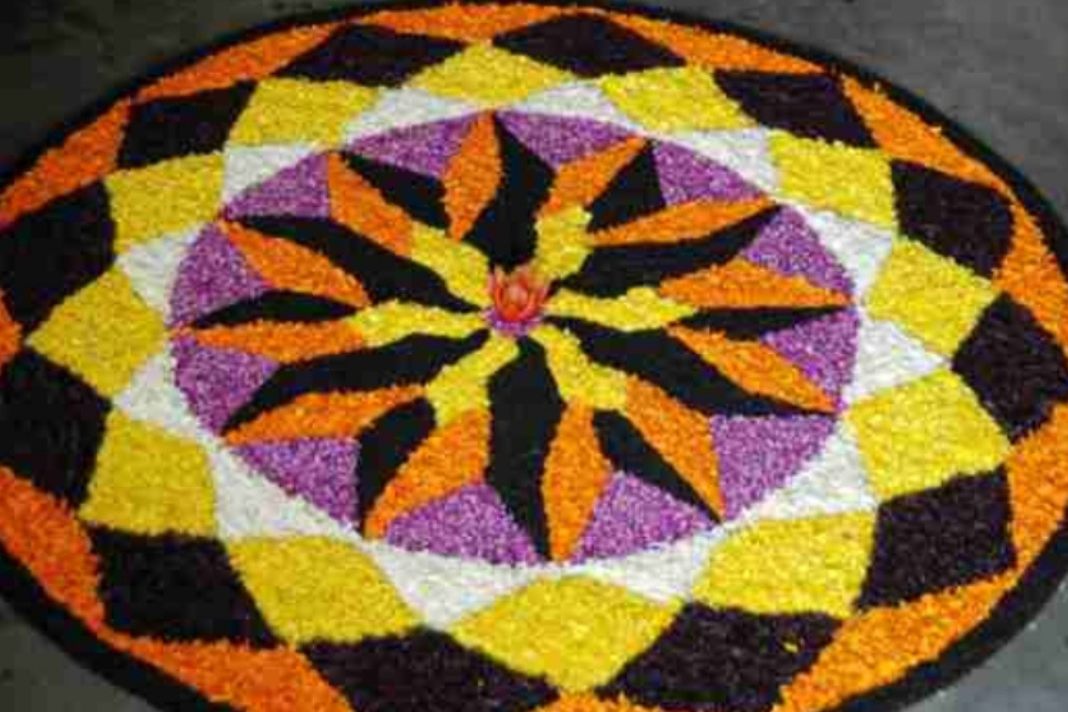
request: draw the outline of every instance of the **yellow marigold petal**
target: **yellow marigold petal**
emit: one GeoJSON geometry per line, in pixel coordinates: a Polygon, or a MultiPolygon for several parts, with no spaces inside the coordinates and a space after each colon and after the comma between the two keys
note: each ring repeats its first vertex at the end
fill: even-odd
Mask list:
{"type": "Polygon", "coordinates": [[[421,334],[457,338],[463,338],[484,327],[486,323],[480,314],[460,314],[433,307],[395,301],[390,301],[367,308],[348,318],[347,323],[358,332],[370,347],[376,347],[397,341],[413,334],[421,334]]]}
{"type": "Polygon", "coordinates": [[[538,238],[535,258],[536,272],[540,277],[550,281],[563,278],[578,271],[592,250],[586,230],[590,217],[588,212],[577,206],[540,218],[537,222],[536,227],[538,238]]]}
{"type": "Polygon", "coordinates": [[[244,584],[272,629],[288,642],[298,644],[314,641],[353,643],[370,636],[380,636],[400,633],[417,624],[417,618],[373,561],[351,544],[323,537],[291,537],[293,538],[247,539],[227,544],[227,551],[244,584]]]}
{"type": "Polygon", "coordinates": [[[530,332],[531,337],[545,348],[549,367],[562,397],[569,403],[582,403],[598,409],[623,410],[627,396],[627,383],[625,374],[608,367],[595,363],[583,352],[578,338],[569,333],[552,326],[542,325],[530,332]]]}
{"type": "Polygon", "coordinates": [[[586,578],[569,577],[557,580],[541,580],[463,620],[451,631],[461,643],[483,650],[521,672],[537,676],[544,675],[567,691],[585,691],[607,682],[634,656],[648,647],[673,619],[680,604],[657,604],[627,590],[586,578]]]}
{"type": "Polygon", "coordinates": [[[636,287],[617,297],[594,297],[563,289],[551,298],[546,307],[546,313],[556,316],[575,317],[621,331],[637,331],[660,328],[697,313],[694,307],[660,296],[652,287],[636,287]]]}
{"type": "Polygon", "coordinates": [[[487,386],[489,379],[501,368],[518,356],[519,350],[513,339],[493,334],[482,348],[443,368],[426,388],[426,396],[434,409],[437,422],[443,425],[471,409],[488,409],[490,404],[487,386]]]}
{"type": "Polygon", "coordinates": [[[490,302],[488,289],[489,281],[489,262],[483,253],[471,245],[451,240],[440,231],[423,225],[417,225],[414,230],[409,259],[431,269],[442,278],[450,292],[461,299],[480,307],[488,307],[490,302]]]}

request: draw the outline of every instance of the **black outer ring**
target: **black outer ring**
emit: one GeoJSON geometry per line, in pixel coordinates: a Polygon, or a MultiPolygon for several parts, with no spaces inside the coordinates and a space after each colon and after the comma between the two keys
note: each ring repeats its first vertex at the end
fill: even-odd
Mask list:
{"type": "MultiPolygon", "coordinates": [[[[890,712],[901,709],[951,685],[984,662],[1025,627],[1057,592],[1068,570],[1068,510],[1061,525],[1015,587],[1002,598],[989,617],[945,650],[937,660],[914,667],[898,681],[851,698],[829,712],[890,712]]],[[[626,0],[522,0],[521,4],[596,8],[630,13],[750,39],[762,45],[837,70],[871,87],[878,86],[889,98],[943,129],[944,134],[963,150],[984,163],[1011,186],[1027,210],[1038,219],[1063,272],[1068,274],[1068,229],[1030,181],[975,136],[921,98],[870,71],[822,50],[731,22],[715,21],[686,12],[649,6],[626,0]]],[[[116,650],[93,635],[82,622],[53,601],[27,571],[0,546],[0,593],[19,613],[85,667],[119,687],[131,691],[163,710],[182,712],[232,712],[237,708],[208,700],[201,692],[148,664],[116,650]]],[[[228,47],[299,26],[355,18],[386,9],[427,9],[452,3],[472,6],[512,4],[501,0],[376,0],[356,7],[348,6],[292,15],[229,34],[142,73],[140,77],[120,85],[70,119],[54,127],[42,142],[0,173],[0,191],[35,164],[43,153],[60,145],[72,133],[89,124],[119,100],[160,79],[228,47]]]]}

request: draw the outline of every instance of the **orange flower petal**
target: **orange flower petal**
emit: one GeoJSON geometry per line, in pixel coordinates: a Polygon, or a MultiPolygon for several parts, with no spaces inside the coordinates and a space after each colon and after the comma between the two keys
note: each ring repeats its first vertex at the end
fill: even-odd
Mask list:
{"type": "Polygon", "coordinates": [[[0,228],[10,225],[23,215],[38,209],[54,199],[86,186],[115,170],[119,147],[124,137],[123,132],[129,117],[130,100],[122,100],[88,126],[70,135],[61,146],[42,155],[33,168],[19,176],[0,196],[0,228]]]}
{"type": "Polygon", "coordinates": [[[323,41],[338,27],[339,23],[304,26],[280,33],[273,33],[260,39],[245,42],[220,52],[157,82],[139,93],[136,98],[139,103],[167,97],[184,96],[211,89],[225,88],[245,80],[256,80],[266,77],[287,64],[294,58],[323,41]]]}
{"type": "Polygon", "coordinates": [[[564,13],[565,9],[526,4],[504,5],[496,6],[491,13],[474,12],[459,3],[441,7],[415,11],[405,10],[389,10],[371,14],[362,20],[362,24],[376,24],[401,32],[434,36],[472,42],[488,40],[499,34],[534,23],[546,20],[564,13]]]}
{"type": "Polygon", "coordinates": [[[237,326],[219,326],[191,333],[200,344],[222,349],[235,350],[264,357],[280,363],[294,363],[319,357],[359,350],[364,346],[363,341],[355,329],[344,322],[306,323],[282,323],[261,321],[237,326]]]}
{"type": "Polygon", "coordinates": [[[662,296],[702,308],[733,308],[786,307],[809,308],[844,306],[850,302],[848,296],[836,291],[815,285],[800,276],[785,276],[773,270],[741,260],[734,260],[724,265],[720,265],[664,282],[658,290],[662,296]]]}
{"type": "Polygon", "coordinates": [[[833,400],[818,386],[806,377],[798,367],[769,347],[757,342],[746,342],[734,341],[719,333],[703,332],[681,327],[669,328],[669,333],[688,347],[732,381],[748,391],[780,400],[803,408],[832,414],[835,407],[833,400]]]}
{"type": "Polygon", "coordinates": [[[718,464],[707,417],[688,408],[660,389],[640,379],[631,377],[628,381],[626,415],[643,436],[698,494],[707,505],[719,514],[725,510],[718,482],[718,464]]]}
{"type": "Polygon", "coordinates": [[[387,201],[378,190],[348,167],[340,157],[335,155],[330,157],[328,164],[328,177],[332,217],[337,221],[398,255],[407,256],[411,250],[413,226],[411,218],[400,208],[387,201]]]}
{"type": "Polygon", "coordinates": [[[114,634],[105,638],[112,644],[139,658],[151,663],[173,677],[201,691],[210,699],[236,708],[261,712],[290,712],[304,709],[319,712],[351,712],[351,707],[340,692],[326,682],[315,670],[307,659],[292,649],[284,648],[257,650],[224,642],[204,643],[176,643],[114,634]]]}
{"type": "Polygon", "coordinates": [[[500,151],[492,116],[486,113],[475,121],[464,138],[457,152],[449,162],[442,179],[444,190],[444,206],[449,219],[449,235],[454,239],[462,239],[474,225],[479,216],[495,195],[501,178],[500,151]]]}
{"type": "Polygon", "coordinates": [[[820,67],[808,61],[771,50],[739,37],[723,34],[712,33],[702,28],[689,27],[629,14],[625,15],[612,13],[612,17],[622,25],[664,45],[691,63],[714,69],[787,73],[813,73],[822,71],[820,67]]]}
{"type": "Polygon", "coordinates": [[[1019,443],[1006,462],[1013,515],[1011,526],[1018,566],[1021,570],[1029,566],[1036,559],[1051,537],[1063,523],[1065,509],[1068,504],[1068,406],[1061,405],[1055,408],[1049,421],[1039,430],[1029,435],[1019,443]]]}
{"type": "Polygon", "coordinates": [[[1017,581],[1014,574],[1005,574],[994,579],[932,595],[899,607],[875,609],[844,622],[831,644],[822,651],[814,666],[783,689],[783,701],[772,712],[808,712],[834,708],[847,699],[898,680],[911,668],[935,659],[950,645],[958,641],[962,634],[986,619],[1003,594],[1017,581]]]}
{"type": "Polygon", "coordinates": [[[659,243],[670,243],[701,238],[753,216],[770,206],[766,198],[739,202],[721,202],[706,200],[683,203],[621,225],[596,232],[591,235],[592,241],[599,246],[659,243]]]}
{"type": "Polygon", "coordinates": [[[264,414],[228,434],[225,440],[232,445],[244,445],[256,442],[306,438],[335,438],[354,437],[378,418],[393,408],[418,398],[423,392],[419,386],[398,386],[366,392],[346,393],[314,393],[303,395],[286,405],[264,414]]]}
{"type": "Polygon", "coordinates": [[[366,521],[365,532],[370,537],[383,538],[390,525],[396,518],[481,479],[489,461],[490,415],[485,411],[473,411],[436,430],[415,450],[377,500],[366,521]]]}
{"type": "Polygon", "coordinates": [[[573,206],[585,207],[604,191],[622,168],[628,164],[644,147],[648,141],[640,137],[633,137],[621,141],[599,152],[578,159],[561,167],[558,171],[550,195],[540,212],[542,216],[573,206]]]}
{"type": "Polygon", "coordinates": [[[284,239],[267,236],[234,223],[228,223],[222,226],[229,238],[255,270],[272,286],[281,289],[326,297],[356,307],[362,307],[370,304],[370,300],[359,281],[318,252],[284,239]]]}
{"type": "Polygon", "coordinates": [[[22,341],[22,328],[13,318],[4,303],[4,293],[0,288],[0,372],[4,365],[12,359],[19,351],[22,341]]]}
{"type": "Polygon", "coordinates": [[[565,694],[557,700],[543,707],[539,707],[533,712],[665,712],[660,708],[647,707],[629,701],[622,697],[614,700],[602,699],[592,694],[565,694]]]}
{"type": "Polygon", "coordinates": [[[1008,194],[1009,190],[1005,183],[980,162],[964,153],[936,127],[926,123],[922,118],[894,102],[878,89],[868,89],[855,79],[846,78],[843,83],[847,95],[860,113],[881,149],[892,156],[924,165],[964,179],[984,184],[1008,194]]]}
{"type": "Polygon", "coordinates": [[[101,626],[104,619],[104,608],[97,595],[99,581],[98,562],[90,541],[84,530],[68,507],[55,498],[38,490],[6,468],[0,466],[0,544],[23,566],[53,600],[90,625],[101,626]]]}
{"type": "Polygon", "coordinates": [[[570,405],[564,413],[546,459],[542,485],[542,492],[549,528],[550,552],[553,560],[562,561],[570,558],[584,533],[595,506],[608,483],[612,472],[612,465],[602,453],[593,423],[593,411],[587,407],[570,405]]]}
{"type": "Polygon", "coordinates": [[[1015,233],[1010,251],[995,275],[995,284],[1033,312],[1040,324],[1054,335],[1062,348],[1068,349],[1068,286],[1056,258],[1047,246],[1043,235],[1034,218],[1015,202],[1011,206],[1013,214],[1015,233]]]}

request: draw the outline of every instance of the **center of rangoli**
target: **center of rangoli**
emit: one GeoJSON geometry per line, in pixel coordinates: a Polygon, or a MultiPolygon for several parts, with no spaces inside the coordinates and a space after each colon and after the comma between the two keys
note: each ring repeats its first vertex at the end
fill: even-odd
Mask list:
{"type": "Polygon", "coordinates": [[[294,157],[287,166],[238,190],[217,220],[197,237],[182,261],[171,298],[175,379],[200,421],[228,444],[256,475],[369,537],[412,550],[511,564],[570,562],[627,555],[711,531],[785,485],[818,453],[834,430],[853,363],[858,325],[851,282],[798,212],[777,204],[734,172],[690,150],[598,122],[502,111],[440,121],[355,140],[344,148],[294,157]]]}

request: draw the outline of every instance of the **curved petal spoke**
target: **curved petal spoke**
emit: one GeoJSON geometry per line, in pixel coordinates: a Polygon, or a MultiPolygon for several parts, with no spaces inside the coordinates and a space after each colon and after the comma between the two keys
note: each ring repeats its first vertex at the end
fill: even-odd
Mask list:
{"type": "Polygon", "coordinates": [[[286,240],[264,235],[235,223],[229,223],[222,226],[229,238],[249,263],[269,284],[278,289],[310,294],[327,298],[356,307],[366,306],[369,302],[368,296],[359,281],[322,255],[310,249],[286,240]]]}
{"type": "Polygon", "coordinates": [[[473,410],[461,417],[432,431],[407,458],[375,500],[362,507],[368,512],[363,525],[364,533],[373,538],[385,538],[391,523],[403,515],[482,479],[489,460],[490,418],[487,410],[473,410]]]}
{"type": "MultiPolygon", "coordinates": [[[[589,254],[580,271],[564,280],[563,286],[583,292],[604,295],[618,294],[637,285],[658,285],[664,280],[686,275],[710,266],[726,263],[736,258],[759,234],[778,212],[778,208],[770,208],[725,226],[718,226],[694,238],[675,242],[655,241],[637,241],[597,247],[589,254]]],[[[591,236],[586,239],[592,244],[595,238],[591,236]]]]}
{"type": "Polygon", "coordinates": [[[342,225],[374,242],[381,247],[400,256],[407,254],[410,244],[414,221],[404,210],[390,202],[377,188],[349,167],[343,158],[334,154],[328,164],[330,192],[331,216],[342,225]]]}
{"type": "Polygon", "coordinates": [[[674,497],[716,517],[715,510],[709,506],[699,493],[646,439],[641,431],[626,417],[619,413],[605,411],[596,413],[595,423],[600,437],[601,447],[617,469],[628,473],[643,480],[674,497]]]}
{"type": "Polygon", "coordinates": [[[462,340],[424,335],[411,336],[385,346],[325,357],[302,363],[283,366],[227,421],[226,432],[233,431],[271,411],[288,405],[306,394],[342,393],[371,391],[401,385],[425,383],[435,377],[444,367],[481,347],[488,337],[484,331],[479,331],[462,340]]]}
{"type": "Polygon", "coordinates": [[[457,313],[433,307],[398,301],[389,301],[360,310],[346,321],[370,347],[380,347],[416,335],[425,335],[458,339],[467,337],[486,326],[483,316],[475,313],[457,313]]]}
{"type": "Polygon", "coordinates": [[[658,289],[661,295],[702,308],[720,308],[746,309],[759,307],[802,308],[844,307],[851,301],[847,294],[814,284],[802,276],[787,276],[773,270],[742,260],[736,260],[727,264],[716,266],[666,282],[658,289]]]}
{"type": "Polygon", "coordinates": [[[573,556],[593,514],[595,507],[612,475],[612,464],[602,452],[594,422],[595,411],[582,405],[569,405],[561,418],[544,464],[542,479],[542,491],[549,532],[550,556],[555,561],[565,561],[573,556]]]}
{"type": "Polygon", "coordinates": [[[496,135],[499,147],[502,176],[497,191],[473,224],[471,229],[463,239],[483,251],[494,266],[512,269],[527,263],[534,257],[537,239],[535,225],[538,212],[548,196],[553,177],[553,169],[510,133],[499,120],[495,119],[496,135]]]}
{"type": "Polygon", "coordinates": [[[697,310],[692,306],[661,297],[651,287],[636,287],[617,297],[607,298],[589,296],[563,289],[555,295],[547,306],[547,313],[554,316],[578,318],[623,332],[639,331],[664,327],[695,314],[697,310]]]}
{"type": "Polygon", "coordinates": [[[548,558],[550,549],[541,482],[549,447],[565,407],[554,384],[542,347],[527,338],[519,344],[520,354],[495,374],[490,382],[492,424],[491,429],[491,459],[486,471],[486,481],[497,493],[513,518],[527,532],[536,550],[548,558]]]}
{"type": "Polygon", "coordinates": [[[385,413],[400,405],[413,401],[422,394],[419,386],[402,386],[358,392],[307,393],[276,409],[265,413],[229,432],[225,438],[230,445],[245,445],[257,442],[303,438],[354,438],[385,413]]]}
{"type": "Polygon", "coordinates": [[[541,215],[545,216],[566,209],[576,207],[586,208],[607,189],[623,168],[629,164],[647,146],[647,139],[640,137],[631,137],[614,144],[605,149],[580,158],[562,166],[558,170],[549,198],[541,210],[541,215]]]}
{"type": "Polygon", "coordinates": [[[450,292],[441,276],[424,266],[408,258],[407,252],[401,255],[360,234],[332,221],[312,218],[282,217],[252,218],[242,219],[242,224],[267,235],[279,237],[318,252],[356,278],[374,303],[397,299],[459,311],[472,311],[474,307],[450,292]]]}
{"type": "Polygon", "coordinates": [[[194,323],[194,328],[203,329],[218,326],[233,326],[264,322],[288,322],[311,323],[338,320],[355,312],[353,307],[333,300],[301,293],[284,291],[271,291],[252,298],[227,305],[197,319],[194,323]]]}
{"type": "Polygon", "coordinates": [[[574,207],[542,217],[538,221],[536,227],[538,238],[535,259],[537,275],[552,282],[568,276],[581,269],[591,251],[591,247],[586,228],[590,218],[589,213],[579,207],[574,207]]]}
{"type": "Polygon", "coordinates": [[[770,347],[755,341],[734,341],[720,334],[677,327],[668,332],[733,381],[752,393],[761,394],[814,412],[829,413],[834,412],[835,402],[825,391],[813,382],[795,365],[770,347]]]}
{"type": "Polygon", "coordinates": [[[344,321],[311,323],[258,321],[236,326],[218,326],[192,332],[192,336],[203,345],[242,352],[266,358],[284,364],[291,364],[326,356],[359,350],[365,346],[363,339],[344,321]]]}
{"type": "Polygon", "coordinates": [[[599,246],[678,243],[702,238],[768,210],[772,205],[766,198],[732,202],[702,200],[678,204],[620,225],[594,232],[591,239],[599,246]]]}
{"type": "Polygon", "coordinates": [[[487,343],[480,349],[445,367],[426,388],[427,398],[433,406],[438,423],[443,425],[473,409],[486,409],[490,408],[489,383],[494,374],[518,357],[521,352],[513,339],[492,334],[487,343]]]}
{"type": "Polygon", "coordinates": [[[757,339],[765,335],[784,330],[837,313],[845,307],[833,306],[824,307],[768,307],[705,309],[688,318],[679,321],[677,325],[704,331],[719,332],[732,339],[747,340],[757,339]]]}
{"type": "Polygon", "coordinates": [[[441,278],[451,293],[469,303],[482,308],[488,307],[490,302],[488,289],[490,270],[488,260],[482,252],[468,244],[451,240],[438,230],[424,226],[415,226],[409,259],[431,270],[441,278]]]}
{"type": "Polygon", "coordinates": [[[532,331],[529,336],[545,349],[549,369],[563,399],[570,404],[582,404],[599,409],[621,410],[626,401],[626,376],[612,368],[595,363],[586,355],[578,338],[562,329],[543,324],[532,331]]]}
{"type": "Polygon", "coordinates": [[[789,415],[808,412],[807,410],[760,394],[748,392],[680,342],[660,330],[624,333],[592,323],[574,319],[553,318],[553,322],[580,340],[582,352],[595,362],[654,384],[688,407],[707,416],[715,414],[760,416],[765,415],[789,415]]]}
{"type": "Polygon", "coordinates": [[[438,180],[409,170],[366,158],[355,154],[345,154],[342,159],[346,165],[373,187],[388,203],[398,207],[414,220],[440,228],[446,228],[448,221],[444,204],[445,189],[438,180]]]}
{"type": "Polygon", "coordinates": [[[723,500],[718,481],[718,463],[708,418],[684,405],[657,387],[641,379],[632,377],[628,383],[628,395],[625,414],[641,435],[659,455],[685,482],[698,496],[704,507],[721,515],[724,510],[723,500]]]}
{"type": "Polygon", "coordinates": [[[486,113],[473,122],[456,153],[450,160],[443,177],[445,208],[449,218],[448,236],[455,240],[463,239],[492,200],[502,181],[501,150],[492,116],[486,113]]]}

